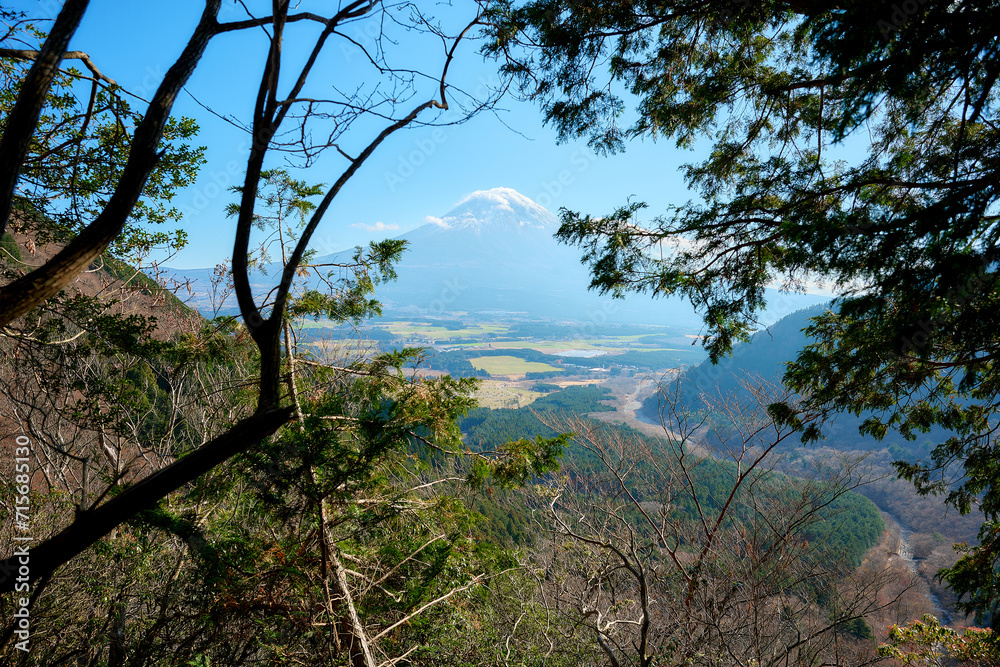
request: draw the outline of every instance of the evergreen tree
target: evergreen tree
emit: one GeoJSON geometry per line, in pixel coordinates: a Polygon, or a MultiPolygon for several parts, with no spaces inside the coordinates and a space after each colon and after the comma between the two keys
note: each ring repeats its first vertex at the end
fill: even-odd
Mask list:
{"type": "MultiPolygon", "coordinates": [[[[978,503],[988,517],[980,544],[947,576],[972,612],[993,612],[1000,601],[995,575],[1000,557],[993,535],[1000,519],[997,413],[1000,402],[1000,322],[998,188],[1000,129],[997,125],[999,60],[996,2],[972,0],[947,3],[875,1],[839,3],[664,0],[651,1],[535,0],[510,4],[495,14],[493,50],[565,138],[588,136],[595,147],[613,152],[635,137],[666,137],[683,147],[711,141],[707,158],[684,169],[697,200],[675,206],[644,226],[635,219],[644,204],[633,202],[598,217],[564,210],[558,237],[582,248],[597,290],[618,295],[631,291],[685,295],[702,311],[707,332],[705,347],[716,361],[755,328],[768,286],[797,287],[817,277],[836,287],[840,298],[808,330],[813,339],[787,371],[788,385],[808,396],[806,410],[872,412],[862,430],[880,437],[893,428],[909,439],[937,424],[954,434],[935,448],[929,460],[897,466],[924,493],[942,493],[963,512],[978,503]]],[[[797,415],[786,407],[780,416],[794,423],[797,415]]]]}

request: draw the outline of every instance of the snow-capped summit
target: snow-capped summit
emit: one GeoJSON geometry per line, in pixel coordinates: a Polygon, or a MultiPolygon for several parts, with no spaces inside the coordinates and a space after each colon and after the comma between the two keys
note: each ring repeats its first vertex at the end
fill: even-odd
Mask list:
{"type": "Polygon", "coordinates": [[[442,217],[426,216],[425,222],[442,230],[462,229],[477,232],[542,230],[551,235],[559,226],[558,220],[553,214],[527,197],[510,188],[497,187],[487,190],[475,191],[462,199],[449,213],[442,217]]]}
{"type": "Polygon", "coordinates": [[[424,225],[402,235],[410,246],[400,265],[441,265],[457,262],[469,267],[478,263],[484,272],[497,278],[500,267],[508,267],[522,275],[526,268],[536,266],[542,269],[568,262],[583,279],[584,274],[575,250],[559,244],[553,236],[560,224],[554,215],[527,197],[510,188],[500,187],[476,191],[465,197],[442,217],[426,216],[424,225]]]}

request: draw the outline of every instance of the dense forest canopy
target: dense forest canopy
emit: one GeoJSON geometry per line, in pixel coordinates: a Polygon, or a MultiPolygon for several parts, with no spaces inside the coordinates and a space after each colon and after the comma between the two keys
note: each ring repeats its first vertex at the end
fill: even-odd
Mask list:
{"type": "Polygon", "coordinates": [[[592,270],[592,287],[606,293],[683,294],[701,309],[707,334],[705,346],[716,361],[753,330],[769,284],[800,288],[819,278],[841,295],[832,311],[817,318],[808,332],[814,339],[787,372],[787,383],[809,397],[805,410],[871,412],[863,431],[881,438],[892,428],[908,439],[937,424],[955,435],[938,444],[929,460],[898,465],[899,472],[925,492],[942,492],[963,512],[977,503],[989,518],[978,547],[948,575],[973,611],[992,612],[1000,601],[994,575],[1000,556],[994,536],[1000,508],[996,469],[998,305],[998,78],[997,5],[992,1],[898,4],[889,0],[833,4],[782,2],[610,2],[537,0],[509,3],[496,11],[494,54],[564,138],[585,136],[602,151],[624,150],[633,138],[667,138],[682,147],[709,147],[684,172],[695,198],[643,222],[641,200],[595,215],[564,210],[560,238],[580,246],[592,270]],[[948,472],[956,461],[963,470],[955,485],[948,472]]]}

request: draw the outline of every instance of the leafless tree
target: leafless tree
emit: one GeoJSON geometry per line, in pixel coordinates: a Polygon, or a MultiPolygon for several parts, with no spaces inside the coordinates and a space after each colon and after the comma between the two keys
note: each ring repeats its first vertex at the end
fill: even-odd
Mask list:
{"type": "Polygon", "coordinates": [[[576,623],[589,627],[609,665],[695,664],[710,665],[862,665],[876,660],[874,644],[852,638],[888,601],[881,595],[891,575],[884,568],[860,567],[826,547],[824,538],[845,518],[834,512],[838,500],[864,480],[864,461],[845,460],[809,478],[792,478],[777,471],[776,447],[795,435],[794,429],[776,424],[767,411],[767,405],[790,397],[761,382],[744,386],[752,399],[715,402],[696,414],[684,409],[680,384],[661,388],[664,439],[655,440],[578,418],[549,423],[558,430],[575,432],[582,462],[557,482],[541,487],[552,540],[540,555],[553,608],[576,623]]]}
{"type": "MultiPolygon", "coordinates": [[[[232,269],[234,288],[245,329],[259,352],[260,368],[255,380],[255,400],[248,413],[227,429],[210,425],[200,446],[180,459],[169,459],[111,499],[98,492],[99,503],[83,508],[62,530],[31,549],[31,580],[44,578],[135,514],[237,454],[255,445],[291,419],[296,411],[284,388],[281,347],[282,324],[294,276],[310,243],[337,194],[388,137],[409,125],[435,121],[434,114],[456,109],[455,98],[462,95],[463,106],[445,121],[456,122],[489,105],[492,99],[475,100],[452,85],[448,76],[460,42],[474,34],[484,8],[472,3],[461,23],[449,29],[410,3],[389,4],[370,0],[354,0],[327,15],[293,9],[287,0],[273,0],[257,14],[257,5],[238,3],[246,12],[244,19],[220,21],[221,0],[206,0],[200,19],[181,55],[166,73],[132,134],[127,159],[102,208],[50,261],[0,287],[0,327],[10,327],[55,296],[79,273],[87,269],[122,232],[160,158],[160,141],[176,99],[201,60],[208,45],[238,31],[251,31],[262,40],[265,52],[252,118],[239,123],[250,137],[245,176],[235,224],[232,269]],[[260,176],[270,153],[277,149],[306,165],[327,148],[342,158],[344,167],[305,224],[266,303],[259,303],[250,287],[248,262],[260,176]],[[370,78],[362,88],[343,95],[320,60],[336,43],[358,51],[370,78]],[[405,53],[393,53],[394,32],[424,35],[440,56],[437,71],[414,71],[405,53]],[[303,60],[292,72],[284,58],[289,35],[296,25],[315,26],[303,60]],[[360,23],[377,25],[372,41],[362,44],[347,31],[360,23]],[[313,97],[315,90],[331,90],[329,97],[313,97]]],[[[68,0],[53,22],[48,36],[39,49],[0,53],[0,57],[31,60],[0,144],[0,234],[7,227],[20,171],[62,59],[73,57],[92,64],[87,55],[65,51],[88,6],[87,0],[68,0]]],[[[18,560],[14,557],[0,561],[0,590],[12,591],[18,560]]],[[[88,451],[71,454],[94,461],[103,449],[96,436],[88,451]]],[[[112,86],[107,75],[89,77],[94,86],[112,86]]],[[[143,451],[143,442],[134,442],[130,451],[143,451]]]]}

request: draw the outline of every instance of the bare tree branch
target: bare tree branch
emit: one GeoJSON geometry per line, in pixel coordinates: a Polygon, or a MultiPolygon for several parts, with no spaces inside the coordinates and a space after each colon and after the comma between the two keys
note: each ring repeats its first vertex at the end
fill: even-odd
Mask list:
{"type": "MultiPolygon", "coordinates": [[[[118,85],[115,81],[102,73],[86,52],[80,51],[69,51],[62,54],[62,60],[80,60],[94,76],[95,80],[104,82],[114,86],[118,85]]],[[[4,57],[28,60],[36,60],[41,57],[42,51],[23,49],[0,48],[0,57],[4,57]]]]}

